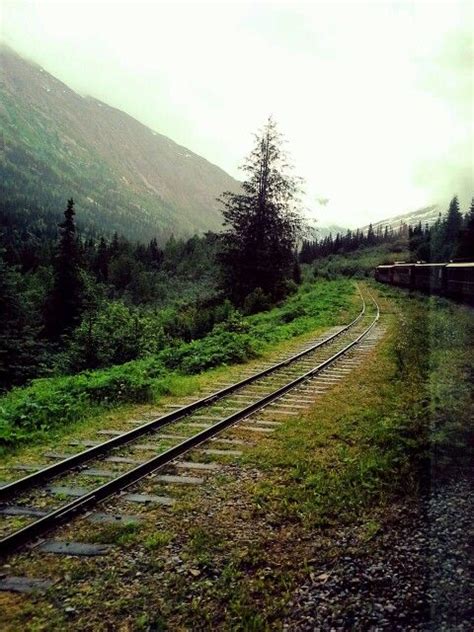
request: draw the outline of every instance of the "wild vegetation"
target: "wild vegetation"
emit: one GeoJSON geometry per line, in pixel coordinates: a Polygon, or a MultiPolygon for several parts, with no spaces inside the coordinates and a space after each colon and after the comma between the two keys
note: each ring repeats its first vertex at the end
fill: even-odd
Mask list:
{"type": "MultiPolygon", "coordinates": [[[[222,307],[222,321],[214,325],[210,333],[202,338],[186,342],[179,338],[161,341],[162,347],[153,349],[152,331],[142,330],[143,345],[148,344],[146,357],[103,369],[84,371],[75,375],[51,377],[35,380],[28,386],[13,389],[0,399],[0,445],[10,448],[25,442],[32,442],[57,426],[72,424],[105,410],[128,403],[151,402],[174,389],[179,376],[195,374],[214,367],[243,362],[260,355],[275,344],[307,332],[338,323],[341,313],[347,320],[354,311],[354,286],[350,281],[341,279],[333,282],[305,283],[285,303],[266,312],[248,316],[243,315],[227,303],[222,307]]],[[[100,325],[101,336],[96,332],[98,339],[110,336],[109,344],[126,345],[128,341],[120,339],[126,332],[126,327],[119,328],[120,315],[113,315],[113,320],[109,321],[106,315],[100,325]]],[[[110,311],[125,309],[117,305],[109,306],[110,311]]],[[[72,340],[81,350],[80,341],[77,337],[72,340]]],[[[81,355],[73,345],[71,351],[81,355]]]]}
{"type": "Polygon", "coordinates": [[[35,377],[71,373],[88,368],[106,367],[146,356],[174,340],[189,340],[206,334],[216,322],[224,319],[230,308],[218,291],[217,282],[218,277],[213,264],[218,239],[212,234],[185,240],[170,239],[161,249],[154,238],[147,244],[132,243],[115,234],[112,238],[85,239],[76,232],[73,206],[70,202],[59,240],[17,223],[6,225],[0,238],[0,315],[4,326],[0,336],[0,389],[22,384],[35,377]]]}

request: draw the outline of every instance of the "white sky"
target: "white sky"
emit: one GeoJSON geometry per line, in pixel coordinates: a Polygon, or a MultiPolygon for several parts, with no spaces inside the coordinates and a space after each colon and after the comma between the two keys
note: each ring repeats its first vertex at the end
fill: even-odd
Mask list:
{"type": "Polygon", "coordinates": [[[238,166],[251,147],[253,134],[272,113],[287,139],[297,174],[306,179],[306,203],[322,224],[335,223],[353,227],[434,202],[444,203],[457,192],[465,208],[473,191],[473,2],[416,2],[243,3],[220,3],[101,2],[1,0],[1,36],[21,54],[32,58],[80,93],[89,94],[126,111],[149,126],[195,151],[239,178],[238,166]],[[330,198],[326,206],[319,205],[318,198],[330,198]]]}

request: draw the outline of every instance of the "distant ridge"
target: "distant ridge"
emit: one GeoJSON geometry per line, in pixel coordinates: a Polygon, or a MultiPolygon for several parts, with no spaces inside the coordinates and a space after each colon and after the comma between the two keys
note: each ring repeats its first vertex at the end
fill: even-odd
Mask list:
{"type": "MultiPolygon", "coordinates": [[[[435,223],[441,212],[442,216],[446,211],[442,212],[439,206],[435,204],[418,210],[401,214],[391,217],[372,223],[373,228],[375,230],[379,227],[385,228],[387,225],[389,228],[398,229],[402,223],[403,224],[414,226],[421,222],[423,226],[435,223]]],[[[367,225],[359,229],[365,232],[369,229],[369,225],[367,225]]]]}
{"type": "Polygon", "coordinates": [[[95,99],[81,96],[36,64],[26,60],[4,45],[0,45],[0,169],[2,200],[20,200],[28,207],[24,211],[34,213],[34,206],[53,212],[61,213],[68,197],[75,197],[79,221],[100,231],[118,231],[131,238],[147,239],[155,235],[187,235],[208,230],[218,230],[223,222],[217,198],[224,190],[238,190],[240,184],[220,168],[168,138],[150,129],[127,114],[95,99]]]}

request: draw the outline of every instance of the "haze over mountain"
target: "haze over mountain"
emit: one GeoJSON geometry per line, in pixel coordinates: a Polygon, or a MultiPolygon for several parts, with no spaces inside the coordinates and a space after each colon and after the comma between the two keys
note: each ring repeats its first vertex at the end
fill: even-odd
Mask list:
{"type": "Polygon", "coordinates": [[[108,232],[115,230],[131,238],[148,239],[153,236],[186,235],[207,230],[218,230],[223,223],[217,198],[224,190],[238,190],[238,182],[221,169],[189,150],[147,127],[127,114],[95,99],[81,96],[36,64],[26,60],[6,46],[0,46],[0,81],[1,85],[0,120],[2,195],[4,200],[21,200],[26,213],[38,208],[55,213],[63,212],[68,197],[75,198],[80,224],[108,232]]]}
{"type": "MultiPolygon", "coordinates": [[[[394,229],[398,229],[402,223],[410,226],[416,226],[421,222],[423,227],[434,224],[441,214],[442,215],[446,214],[447,209],[442,209],[440,205],[432,205],[417,210],[395,215],[376,222],[372,223],[373,228],[376,229],[379,227],[385,228],[387,226],[394,229]]],[[[370,225],[362,226],[362,231],[366,232],[370,225]]],[[[468,209],[460,209],[464,213],[468,209]]]]}

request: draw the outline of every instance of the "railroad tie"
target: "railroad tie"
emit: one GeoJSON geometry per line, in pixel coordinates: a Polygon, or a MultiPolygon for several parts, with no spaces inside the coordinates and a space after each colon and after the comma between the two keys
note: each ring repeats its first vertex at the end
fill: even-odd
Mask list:
{"type": "Polygon", "coordinates": [[[142,504],[159,504],[165,506],[172,506],[176,500],[172,498],[167,496],[162,496],[151,494],[128,493],[121,497],[122,499],[130,502],[134,502],[142,504]]]}
{"type": "Polygon", "coordinates": [[[226,456],[240,456],[242,455],[242,451],[236,450],[230,450],[208,449],[202,449],[200,451],[207,455],[226,456]]]}
{"type": "Polygon", "coordinates": [[[47,514],[47,511],[42,510],[34,508],[24,506],[10,505],[4,505],[0,507],[0,514],[8,516],[24,516],[41,517],[47,514]]]}
{"type": "Polygon", "coordinates": [[[94,512],[87,515],[86,518],[88,521],[99,524],[111,524],[123,526],[130,525],[138,524],[141,520],[140,516],[136,515],[126,514],[112,514],[100,512],[94,512]]]}
{"type": "Polygon", "coordinates": [[[175,461],[177,462],[172,462],[171,466],[180,469],[192,469],[206,471],[211,471],[216,470],[220,468],[219,464],[213,463],[206,463],[190,461],[175,461]]]}
{"type": "Polygon", "coordinates": [[[21,576],[0,576],[0,591],[7,592],[26,593],[24,594],[33,593],[41,593],[46,591],[58,581],[39,578],[32,578],[21,576]]]}
{"type": "Polygon", "coordinates": [[[70,541],[61,541],[51,539],[41,543],[36,549],[42,552],[64,555],[83,556],[99,556],[107,554],[112,547],[111,545],[86,543],[70,541]]]}
{"type": "Polygon", "coordinates": [[[153,476],[152,475],[153,480],[166,484],[174,484],[195,485],[199,485],[204,483],[204,479],[199,477],[186,476],[182,476],[167,474],[158,474],[153,476]]]}

